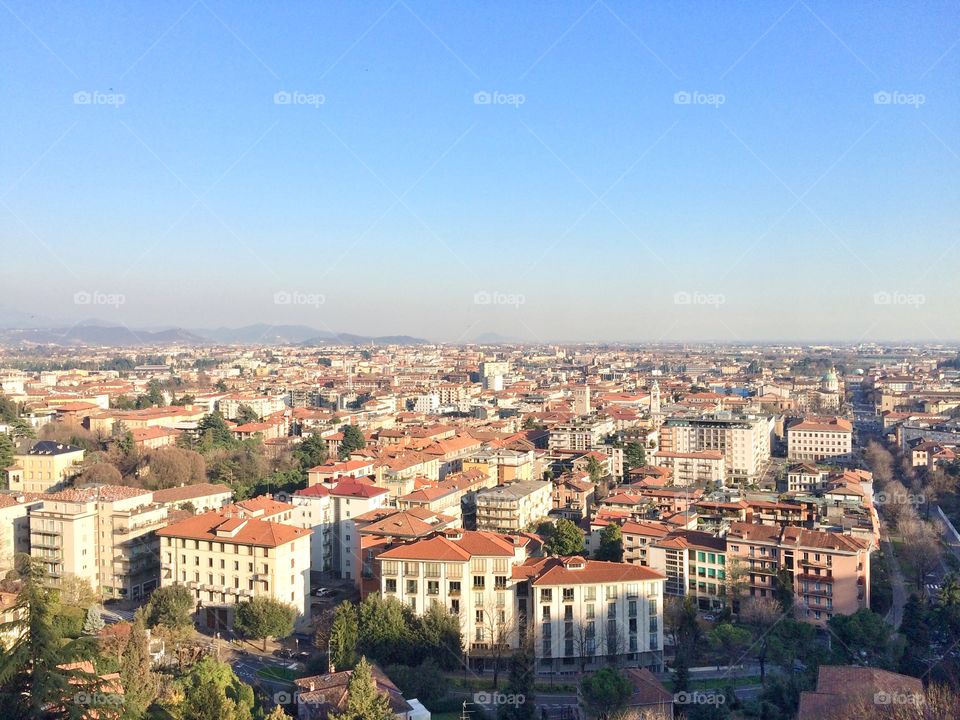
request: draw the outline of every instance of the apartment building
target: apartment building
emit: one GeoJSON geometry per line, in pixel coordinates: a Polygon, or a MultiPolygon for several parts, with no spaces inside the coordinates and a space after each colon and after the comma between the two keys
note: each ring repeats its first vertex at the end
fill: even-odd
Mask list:
{"type": "Polygon", "coordinates": [[[313,572],[330,573],[334,570],[334,540],[336,532],[334,502],[329,489],[323,485],[317,484],[294,492],[289,501],[296,508],[292,517],[292,523],[299,527],[311,530],[310,541],[310,568],[313,572]]]}
{"type": "Polygon", "coordinates": [[[44,493],[67,480],[79,471],[78,467],[84,457],[84,449],[52,441],[37,441],[24,453],[15,453],[13,465],[7,469],[9,490],[14,493],[44,493]]]}
{"type": "Polygon", "coordinates": [[[802,461],[830,463],[848,463],[852,458],[852,424],[844,418],[835,417],[833,418],[807,418],[790,425],[787,430],[788,459],[802,461]]]}
{"type": "Polygon", "coordinates": [[[579,522],[590,517],[595,495],[595,487],[589,478],[589,474],[585,476],[581,473],[573,473],[556,479],[553,483],[553,515],[579,522]]]}
{"type": "Polygon", "coordinates": [[[614,432],[615,428],[614,421],[608,417],[591,417],[570,422],[556,424],[549,429],[548,447],[552,450],[562,450],[587,451],[599,447],[607,436],[614,432]]]}
{"type": "Polygon", "coordinates": [[[579,556],[564,557],[529,558],[512,570],[519,632],[531,632],[537,671],[580,671],[610,664],[631,667],[644,667],[659,672],[663,667],[663,599],[665,576],[648,567],[590,560],[579,556]]]}
{"type": "Polygon", "coordinates": [[[459,617],[465,642],[465,648],[472,665],[482,667],[484,657],[489,656],[494,645],[518,646],[518,625],[513,590],[514,583],[513,568],[527,560],[530,540],[524,537],[455,528],[440,532],[428,538],[389,549],[379,554],[382,597],[396,597],[419,614],[436,603],[459,617]]]}
{"type": "Polygon", "coordinates": [[[0,578],[14,568],[14,559],[17,553],[30,553],[30,525],[29,512],[43,503],[42,498],[36,495],[16,494],[0,494],[0,578]]]}
{"type": "Polygon", "coordinates": [[[536,462],[536,456],[534,452],[500,448],[482,450],[462,459],[462,468],[464,472],[472,470],[480,470],[495,478],[501,484],[518,481],[528,481],[534,479],[534,470],[536,462]]]}
{"type": "Polygon", "coordinates": [[[724,455],[719,450],[709,450],[698,452],[683,453],[660,450],[654,453],[654,461],[656,465],[668,468],[671,472],[674,484],[684,486],[712,484],[722,486],[726,475],[726,471],[724,455]]]}
{"type": "Polygon", "coordinates": [[[736,558],[744,572],[750,596],[773,597],[776,572],[786,568],[792,579],[795,602],[804,620],[823,626],[835,614],[851,614],[862,608],[869,608],[870,576],[869,540],[831,532],[745,523],[732,523],[726,538],[729,562],[736,558]]]}
{"type": "Polygon", "coordinates": [[[160,538],[161,586],[180,584],[192,590],[199,610],[199,621],[213,630],[232,626],[235,604],[256,597],[268,597],[295,607],[301,618],[309,616],[310,529],[295,527],[292,523],[296,507],[266,498],[257,498],[172,523],[156,532],[160,538]]]}
{"type": "Polygon", "coordinates": [[[773,427],[773,417],[750,415],[737,415],[726,410],[693,418],[669,418],[659,429],[659,451],[670,453],[698,453],[706,451],[718,451],[723,455],[725,471],[728,480],[749,482],[757,478],[764,468],[770,456],[770,443],[773,427]]]}
{"type": "Polygon", "coordinates": [[[825,468],[820,468],[811,463],[794,463],[787,467],[787,485],[786,489],[788,492],[811,493],[820,492],[827,488],[829,474],[829,470],[825,468]]]}
{"type": "Polygon", "coordinates": [[[499,485],[479,491],[476,496],[476,529],[504,533],[519,532],[541,519],[548,517],[552,508],[552,486],[550,482],[532,480],[499,485]]]}
{"type": "Polygon", "coordinates": [[[329,491],[333,506],[333,519],[334,525],[332,554],[333,570],[340,578],[352,580],[359,584],[361,578],[362,561],[360,536],[356,528],[356,518],[376,509],[386,507],[390,491],[385,488],[354,480],[344,480],[329,491]]]}
{"type": "Polygon", "coordinates": [[[58,587],[67,577],[87,581],[93,590],[108,598],[138,599],[145,596],[158,586],[160,573],[158,531],[167,521],[167,508],[153,502],[152,492],[141,489],[121,486],[103,485],[95,487],[72,488],[45,496],[41,505],[31,508],[29,521],[30,533],[30,554],[44,563],[51,586],[58,587]]]}
{"type": "Polygon", "coordinates": [[[709,533],[689,530],[675,531],[651,544],[649,548],[650,566],[666,575],[665,594],[676,596],[692,596],[701,611],[718,611],[725,602],[726,564],[726,541],[709,533]]]}

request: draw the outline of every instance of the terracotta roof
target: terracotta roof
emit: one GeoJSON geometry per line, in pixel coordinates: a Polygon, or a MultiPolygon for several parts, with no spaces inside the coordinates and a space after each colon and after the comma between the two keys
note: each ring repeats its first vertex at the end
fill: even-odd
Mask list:
{"type": "Polygon", "coordinates": [[[232,492],[228,485],[223,484],[203,483],[153,491],[153,498],[155,502],[160,503],[184,502],[195,498],[206,497],[225,493],[231,496],[232,492]]]}
{"type": "Polygon", "coordinates": [[[529,578],[533,586],[547,586],[625,582],[635,582],[657,580],[665,580],[666,576],[648,567],[623,563],[588,560],[579,556],[566,557],[531,558],[513,569],[513,577],[517,579],[529,578]]]}
{"type": "Polygon", "coordinates": [[[227,521],[238,519],[227,507],[188,518],[158,530],[157,535],[163,537],[173,537],[212,541],[238,545],[249,545],[261,547],[277,547],[310,534],[311,530],[253,517],[242,518],[246,520],[233,536],[218,535],[216,531],[227,521]]]}

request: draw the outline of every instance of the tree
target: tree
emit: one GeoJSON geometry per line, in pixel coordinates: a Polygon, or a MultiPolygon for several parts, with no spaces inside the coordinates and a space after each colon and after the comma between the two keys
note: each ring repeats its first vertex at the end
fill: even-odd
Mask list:
{"type": "Polygon", "coordinates": [[[349,424],[344,426],[342,431],[343,437],[339,450],[339,456],[341,460],[347,459],[354,451],[359,450],[365,447],[366,443],[364,436],[358,426],[349,424]]]}
{"type": "Polygon", "coordinates": [[[218,411],[205,416],[199,421],[197,429],[200,437],[201,446],[205,448],[222,447],[228,447],[234,445],[236,441],[225,420],[222,414],[218,411]]]}
{"type": "Polygon", "coordinates": [[[89,643],[88,639],[65,642],[57,633],[53,621],[56,610],[56,596],[43,585],[44,576],[42,565],[34,559],[25,561],[21,590],[10,614],[13,619],[0,625],[0,633],[7,637],[16,638],[0,656],[0,711],[6,719],[49,718],[67,717],[71,696],[76,692],[71,685],[71,680],[78,681],[77,672],[63,669],[61,665],[78,659],[89,643]]]}
{"type": "Polygon", "coordinates": [[[387,696],[379,691],[373,677],[371,666],[363,656],[352,672],[347,687],[347,700],[346,707],[342,713],[329,713],[329,720],[392,720],[394,716],[387,696]]]}
{"type": "Polygon", "coordinates": [[[89,581],[80,577],[73,576],[71,577],[63,578],[59,587],[56,591],[57,597],[62,604],[75,607],[86,607],[91,605],[98,599],[89,581]]]}
{"type": "Polygon", "coordinates": [[[145,622],[148,627],[152,628],[158,625],[176,629],[180,629],[192,626],[192,613],[194,606],[194,600],[192,592],[186,587],[178,584],[157,588],[151,596],[146,608],[145,622]]]}
{"type": "Polygon", "coordinates": [[[88,636],[96,636],[105,625],[100,613],[94,606],[90,606],[87,610],[86,617],[83,625],[82,634],[88,636]]]}
{"type": "Polygon", "coordinates": [[[151,672],[151,660],[149,652],[149,640],[142,610],[138,611],[131,626],[129,639],[124,650],[120,669],[121,681],[124,693],[125,716],[133,720],[142,718],[147,709],[157,696],[159,684],[157,676],[151,672]]]}
{"type": "Polygon", "coordinates": [[[692,663],[698,655],[698,648],[702,644],[703,636],[701,628],[697,620],[697,605],[693,597],[689,596],[680,597],[672,596],[667,596],[665,600],[663,616],[665,630],[670,636],[677,656],[684,656],[686,660],[692,663]]]}
{"type": "Polygon", "coordinates": [[[768,635],[770,630],[781,618],[785,610],[777,599],[762,597],[749,597],[741,604],[740,619],[754,634],[754,645],[757,649],[757,657],[760,664],[760,673],[761,683],[765,683],[765,674],[768,646],[768,635]]]}
{"type": "Polygon", "coordinates": [[[625,476],[629,474],[629,469],[646,466],[646,450],[642,442],[628,442],[624,449],[624,456],[623,463],[625,476]]]}
{"type": "Polygon", "coordinates": [[[750,633],[746,630],[727,623],[722,623],[715,626],[708,636],[711,644],[725,662],[728,667],[732,666],[749,644],[751,639],[750,633]]]}
{"type": "Polygon", "coordinates": [[[251,639],[259,639],[263,641],[263,650],[266,651],[266,640],[271,637],[288,637],[293,631],[297,613],[296,608],[268,597],[257,597],[247,602],[238,604],[236,610],[234,626],[237,631],[251,639]]]}
{"type": "Polygon", "coordinates": [[[155,490],[164,489],[200,483],[205,481],[206,477],[205,463],[203,457],[195,451],[173,446],[165,446],[152,451],[146,460],[149,471],[144,480],[145,488],[155,490]]]}
{"type": "Polygon", "coordinates": [[[534,697],[535,693],[535,662],[533,646],[534,639],[532,633],[526,633],[511,657],[506,692],[516,697],[523,697],[524,701],[503,706],[500,720],[533,720],[535,711],[534,697]]]}
{"type": "Polygon", "coordinates": [[[345,600],[336,609],[331,627],[328,645],[329,651],[329,663],[334,671],[350,669],[357,663],[357,648],[359,640],[359,627],[356,607],[350,602],[345,600]]]}
{"type": "Polygon", "coordinates": [[[262,421],[260,415],[249,405],[242,403],[238,406],[236,419],[239,424],[244,424],[262,421]]]}
{"type": "Polygon", "coordinates": [[[251,720],[254,703],[254,696],[252,688],[239,680],[228,665],[210,656],[206,656],[194,665],[180,683],[183,699],[180,705],[180,720],[251,720]]]}
{"type": "Polygon", "coordinates": [[[452,670],[459,667],[462,659],[463,641],[459,618],[449,612],[438,603],[433,603],[419,618],[419,628],[420,642],[423,647],[423,652],[426,657],[435,660],[443,669],[452,670]]]}
{"type": "Polygon", "coordinates": [[[265,716],[265,720],[293,720],[284,710],[280,704],[274,706],[272,710],[265,716]]]}
{"type": "Polygon", "coordinates": [[[834,615],[828,622],[828,626],[841,647],[834,643],[834,649],[838,651],[847,663],[858,662],[877,665],[885,663],[888,653],[891,629],[880,615],[866,608],[862,608],[852,615],[834,615]]]}
{"type": "Polygon", "coordinates": [[[591,454],[588,458],[586,468],[591,480],[594,485],[600,483],[604,475],[604,470],[598,459],[591,454]]]}
{"type": "Polygon", "coordinates": [[[326,440],[318,434],[311,434],[303,440],[294,452],[294,456],[298,462],[301,469],[306,470],[321,465],[327,461],[328,457],[328,446],[326,440]]]}
{"type": "Polygon", "coordinates": [[[732,557],[728,555],[725,570],[725,577],[724,581],[725,589],[725,594],[728,599],[731,611],[735,613],[739,611],[739,606],[740,600],[746,591],[748,578],[748,573],[742,560],[736,557],[732,557]]]}
{"type": "Polygon", "coordinates": [[[161,407],[165,405],[165,397],[161,383],[155,379],[151,379],[148,384],[148,390],[146,396],[147,402],[152,406],[161,407]]]}
{"type": "Polygon", "coordinates": [[[589,712],[598,720],[606,720],[615,712],[625,707],[633,689],[632,683],[624,674],[615,668],[605,667],[590,675],[584,676],[580,682],[580,691],[589,712]]]}
{"type": "Polygon", "coordinates": [[[359,650],[362,654],[373,658],[382,665],[404,662],[408,664],[418,664],[421,659],[420,649],[414,629],[416,625],[416,619],[411,608],[394,597],[382,598],[375,594],[369,594],[359,606],[359,650]]]}
{"type": "Polygon", "coordinates": [[[600,537],[600,543],[595,555],[596,560],[614,562],[623,562],[624,553],[621,527],[614,522],[610,522],[601,530],[600,537]]]}
{"type": "Polygon", "coordinates": [[[11,437],[6,433],[0,433],[0,473],[13,464],[13,458],[15,451],[15,446],[11,437]]]}
{"type": "Polygon", "coordinates": [[[551,526],[544,544],[544,551],[549,554],[563,556],[577,555],[583,552],[585,544],[584,532],[573,522],[562,518],[551,526]]]}
{"type": "Polygon", "coordinates": [[[401,665],[401,664],[386,666],[385,673],[398,687],[406,698],[417,698],[428,707],[435,707],[439,703],[443,702],[446,696],[447,682],[437,662],[431,657],[427,657],[418,666],[401,665]]]}
{"type": "Polygon", "coordinates": [[[119,470],[113,464],[102,462],[92,464],[82,472],[77,481],[82,484],[95,484],[118,485],[122,483],[122,476],[119,470]]]}
{"type": "Polygon", "coordinates": [[[780,607],[783,612],[788,612],[792,608],[794,599],[793,576],[787,568],[782,568],[775,574],[774,596],[780,607]]]}

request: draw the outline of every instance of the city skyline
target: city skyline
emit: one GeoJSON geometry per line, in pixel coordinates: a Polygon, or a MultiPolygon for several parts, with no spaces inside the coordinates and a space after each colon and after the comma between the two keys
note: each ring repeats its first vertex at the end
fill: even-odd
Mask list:
{"type": "Polygon", "coordinates": [[[600,2],[485,12],[467,5],[390,2],[316,8],[188,3],[131,10],[116,4],[51,13],[25,3],[9,3],[0,37],[19,62],[0,71],[6,91],[0,131],[8,141],[0,159],[0,211],[6,315],[43,316],[64,327],[94,318],[132,328],[304,324],[325,332],[412,336],[454,343],[490,336],[534,342],[562,341],[957,340],[960,334],[950,312],[960,299],[953,284],[960,166],[958,71],[960,19],[948,4],[926,6],[921,16],[902,4],[859,12],[806,1],[693,10],[600,2]]]}

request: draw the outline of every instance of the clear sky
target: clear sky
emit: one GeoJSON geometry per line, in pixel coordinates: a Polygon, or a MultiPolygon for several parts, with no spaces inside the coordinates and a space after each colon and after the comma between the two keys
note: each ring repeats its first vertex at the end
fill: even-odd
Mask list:
{"type": "Polygon", "coordinates": [[[71,322],[92,317],[143,327],[302,323],[329,330],[464,341],[489,332],[531,340],[959,338],[960,144],[960,11],[956,2],[549,2],[190,2],[1,2],[0,7],[0,306],[71,322]]]}

